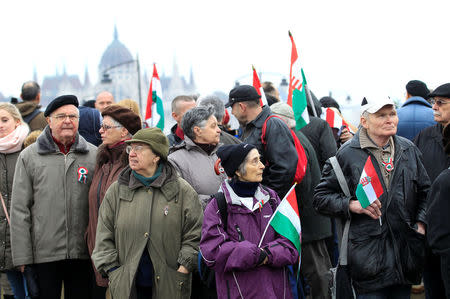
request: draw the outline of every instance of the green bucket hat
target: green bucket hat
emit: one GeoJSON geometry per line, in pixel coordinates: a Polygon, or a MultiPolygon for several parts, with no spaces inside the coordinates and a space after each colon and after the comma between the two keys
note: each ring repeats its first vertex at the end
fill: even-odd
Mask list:
{"type": "Polygon", "coordinates": [[[152,128],[148,128],[142,129],[136,132],[130,140],[124,141],[129,144],[139,142],[147,144],[151,147],[152,151],[159,156],[164,160],[167,160],[169,149],[169,142],[167,138],[159,128],[154,127],[152,128]]]}

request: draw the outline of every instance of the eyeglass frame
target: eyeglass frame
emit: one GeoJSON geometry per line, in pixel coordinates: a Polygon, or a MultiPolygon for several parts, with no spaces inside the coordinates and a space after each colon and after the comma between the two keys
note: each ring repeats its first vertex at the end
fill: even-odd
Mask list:
{"type": "Polygon", "coordinates": [[[130,154],[132,150],[137,154],[143,153],[142,152],[145,148],[152,149],[148,146],[144,145],[140,144],[142,145],[137,145],[133,147],[132,145],[128,145],[125,149],[125,151],[128,155],[130,154]]]}
{"type": "Polygon", "coordinates": [[[436,105],[439,107],[443,106],[442,105],[450,103],[450,101],[445,101],[440,99],[436,100],[435,98],[431,98],[430,101],[431,105],[437,104],[436,105]]]}
{"type": "Polygon", "coordinates": [[[124,126],[120,125],[112,125],[114,126],[105,125],[103,122],[100,126],[100,128],[101,128],[105,131],[106,131],[113,128],[120,128],[124,126]]]}
{"type": "Polygon", "coordinates": [[[59,114],[55,115],[52,115],[50,116],[60,122],[63,121],[65,121],[68,117],[69,119],[69,121],[74,121],[79,120],[80,116],[76,114],[59,114]]]}

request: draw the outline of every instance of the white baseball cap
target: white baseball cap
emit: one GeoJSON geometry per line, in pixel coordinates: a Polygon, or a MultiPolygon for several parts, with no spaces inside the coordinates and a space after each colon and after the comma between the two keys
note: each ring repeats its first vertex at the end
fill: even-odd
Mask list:
{"type": "Polygon", "coordinates": [[[360,115],[367,111],[369,113],[375,113],[385,106],[387,105],[391,105],[395,107],[395,103],[389,98],[391,97],[384,97],[378,98],[376,97],[372,98],[364,97],[361,106],[360,111],[360,115]]]}

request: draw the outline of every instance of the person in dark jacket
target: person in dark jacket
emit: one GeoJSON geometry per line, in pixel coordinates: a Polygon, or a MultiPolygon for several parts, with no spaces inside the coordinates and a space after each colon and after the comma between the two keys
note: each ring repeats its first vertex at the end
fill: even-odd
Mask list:
{"type": "Polygon", "coordinates": [[[397,135],[404,137],[411,140],[424,128],[435,125],[436,123],[433,119],[433,112],[432,107],[426,99],[429,93],[429,90],[424,82],[417,80],[412,80],[407,83],[406,88],[406,102],[397,111],[399,119],[398,130],[397,135]]]}
{"type": "Polygon", "coordinates": [[[270,118],[267,122],[266,132],[265,136],[266,146],[263,145],[261,139],[263,125],[268,117],[272,114],[270,108],[266,106],[261,107],[259,101],[260,97],[254,87],[249,85],[241,85],[231,90],[229,94],[229,101],[225,107],[232,107],[232,113],[238,120],[243,127],[242,141],[254,145],[261,154],[261,158],[263,162],[267,167],[264,169],[263,184],[275,190],[282,199],[292,185],[296,169],[298,159],[293,138],[289,129],[283,121],[277,118],[270,118]]]}
{"type": "Polygon", "coordinates": [[[180,144],[184,139],[184,133],[181,127],[181,123],[183,116],[187,111],[196,106],[196,100],[190,96],[181,95],[174,98],[171,103],[172,115],[173,119],[177,122],[170,130],[171,133],[167,135],[169,141],[169,145],[172,146],[180,144]]]}
{"type": "MultiPolygon", "coordinates": [[[[305,151],[307,159],[307,166],[305,175],[300,183],[296,188],[296,193],[298,206],[300,213],[300,218],[302,226],[302,256],[301,275],[305,278],[307,283],[310,287],[310,293],[313,298],[329,298],[328,291],[328,286],[330,277],[328,273],[331,266],[330,258],[327,249],[327,245],[325,239],[332,236],[331,225],[331,221],[329,217],[320,214],[314,210],[312,203],[315,188],[319,182],[321,174],[318,161],[313,147],[304,134],[300,131],[295,131],[296,135],[305,151]]],[[[287,104],[283,102],[277,102],[271,106],[272,112],[284,120],[291,129],[295,130],[295,119],[293,109],[287,104]]]]}
{"type": "MultiPolygon", "coordinates": [[[[448,217],[448,211],[450,211],[450,203],[449,199],[450,189],[450,168],[447,168],[437,177],[432,185],[428,198],[427,217],[427,240],[434,253],[438,255],[440,259],[440,271],[445,291],[446,299],[450,298],[450,217],[448,217]]],[[[450,154],[450,125],[446,125],[443,132],[444,140],[444,150],[448,157],[450,154]]]]}
{"type": "MultiPolygon", "coordinates": [[[[450,157],[445,154],[444,149],[443,136],[442,134],[444,126],[450,122],[450,83],[439,86],[429,96],[431,99],[434,119],[438,124],[424,129],[415,137],[414,142],[423,155],[423,163],[432,183],[433,183],[439,174],[450,166],[450,157]]],[[[428,298],[443,298],[445,295],[444,285],[439,271],[440,267],[439,257],[428,250],[427,253],[424,274],[424,281],[426,296],[428,298]]]]}
{"type": "MultiPolygon", "coordinates": [[[[129,109],[118,105],[112,105],[105,108],[102,113],[103,119],[99,132],[101,136],[103,143],[98,149],[96,159],[96,163],[91,185],[89,189],[89,220],[86,232],[86,237],[89,253],[91,256],[94,249],[99,209],[105,194],[110,185],[117,180],[119,174],[128,164],[128,156],[125,151],[126,145],[125,141],[131,138],[141,127],[140,117],[129,109]]],[[[108,280],[102,277],[94,267],[95,278],[93,278],[92,299],[105,298],[105,293],[108,286],[108,280]]]]}
{"type": "MultiPolygon", "coordinates": [[[[430,186],[430,182],[421,160],[421,154],[411,141],[396,135],[398,119],[393,102],[389,99],[364,99],[361,108],[361,128],[352,139],[341,147],[336,156],[342,170],[352,196],[350,198],[344,195],[329,161],[324,166],[320,183],[315,189],[314,206],[320,213],[340,217],[344,220],[351,219],[348,244],[348,264],[352,281],[358,298],[410,298],[411,285],[420,283],[425,249],[425,220],[426,198],[430,186]],[[368,157],[373,161],[373,166],[384,192],[371,204],[364,209],[356,198],[355,192],[368,157]]],[[[367,178],[373,180],[374,176],[367,178]]]]}
{"type": "Polygon", "coordinates": [[[261,185],[264,166],[261,162],[259,152],[253,145],[243,143],[235,145],[226,145],[219,148],[218,155],[221,160],[221,164],[227,175],[232,178],[225,181],[221,187],[227,206],[227,223],[226,228],[220,214],[216,198],[212,198],[205,211],[200,244],[200,249],[206,264],[215,271],[217,292],[218,298],[292,298],[286,266],[296,264],[298,260],[298,251],[292,242],[279,234],[268,224],[271,217],[280,202],[279,198],[274,191],[261,185]]]}
{"type": "Polygon", "coordinates": [[[96,109],[84,106],[79,106],[80,124],[78,130],[79,134],[84,138],[90,143],[98,147],[102,142],[102,140],[99,132],[102,120],[101,121],[101,116],[100,112],[96,109]]]}

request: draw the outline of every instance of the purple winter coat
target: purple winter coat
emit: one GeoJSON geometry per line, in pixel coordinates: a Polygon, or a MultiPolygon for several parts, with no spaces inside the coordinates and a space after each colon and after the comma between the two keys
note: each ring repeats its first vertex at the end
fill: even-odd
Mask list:
{"type": "Polygon", "coordinates": [[[257,266],[261,250],[258,245],[265,228],[273,213],[271,205],[268,200],[270,195],[278,206],[280,199],[272,189],[268,192],[259,186],[253,199],[254,204],[264,199],[263,207],[252,212],[240,202],[239,198],[231,188],[226,180],[219,189],[224,193],[227,203],[228,214],[226,231],[224,229],[216,199],[212,199],[205,209],[200,245],[200,249],[205,261],[216,273],[216,283],[218,298],[256,298],[260,296],[266,298],[292,298],[286,266],[297,263],[299,257],[295,246],[287,239],[277,234],[270,225],[267,231],[261,246],[269,251],[268,263],[262,266],[257,266]],[[240,229],[243,240],[239,241],[238,229],[240,229]]]}

